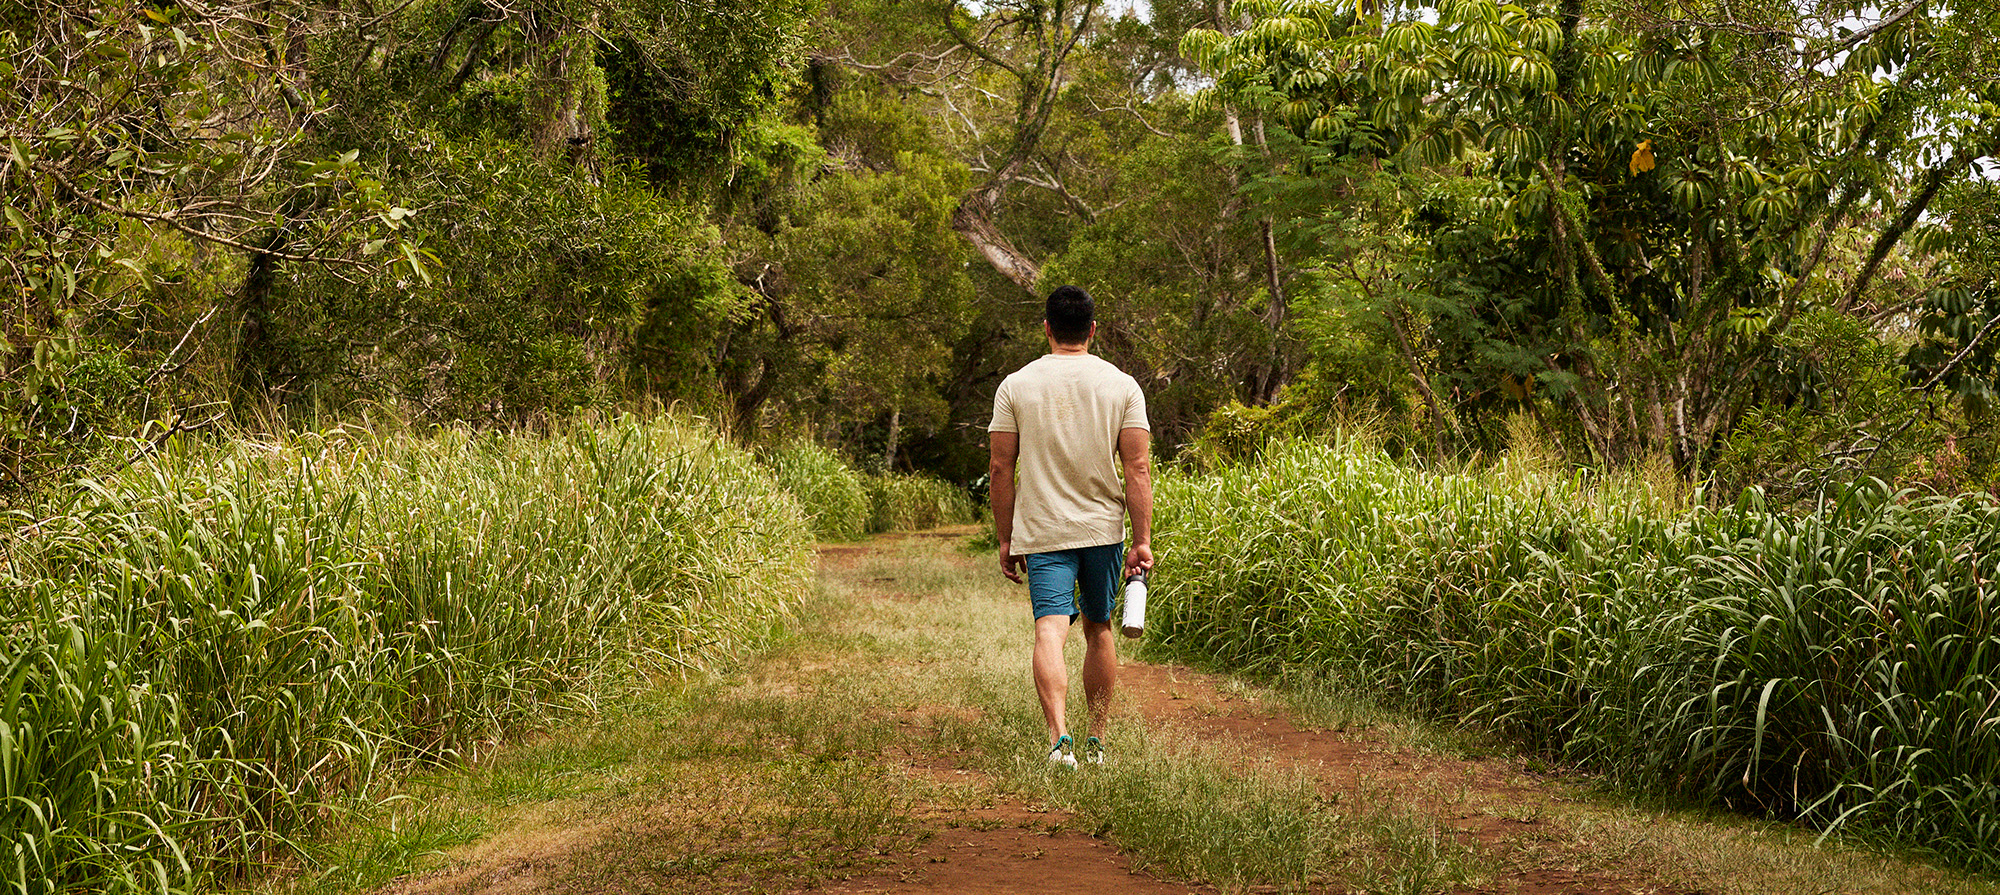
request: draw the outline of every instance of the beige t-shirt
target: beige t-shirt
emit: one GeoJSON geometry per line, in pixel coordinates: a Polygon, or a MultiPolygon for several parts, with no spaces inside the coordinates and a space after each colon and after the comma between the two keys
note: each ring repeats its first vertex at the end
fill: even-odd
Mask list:
{"type": "Polygon", "coordinates": [[[1117,451],[1119,432],[1125,428],[1149,429],[1142,392],[1134,379],[1096,355],[1048,355],[1038,358],[1006,378],[997,391],[989,432],[1013,432],[1020,436],[1011,552],[1027,554],[1120,543],[1124,541],[1125,503],[1117,451]]]}

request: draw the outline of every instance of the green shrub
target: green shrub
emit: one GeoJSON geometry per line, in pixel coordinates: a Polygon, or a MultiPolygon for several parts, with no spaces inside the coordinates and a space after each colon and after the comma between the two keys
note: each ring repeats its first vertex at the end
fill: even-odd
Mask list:
{"type": "Polygon", "coordinates": [[[800,439],[764,454],[763,458],[782,487],[792,495],[804,509],[815,535],[826,540],[846,541],[858,539],[869,530],[873,504],[865,479],[834,452],[809,440],[800,439]]]}
{"type": "Polygon", "coordinates": [[[1885,343],[1865,322],[1829,309],[1806,311],[1773,346],[1772,377],[1796,394],[1750,407],[1718,447],[1711,464],[1713,478],[1732,493],[1753,485],[1763,490],[1772,503],[1784,505],[1813,500],[1817,493],[1871,477],[1902,484],[1917,484],[1928,478],[1937,490],[1953,493],[1970,484],[1966,468],[1938,469],[1929,459],[1957,454],[1944,448],[1955,425],[1939,417],[1929,400],[1906,381],[1911,374],[1896,346],[1885,343]]]}
{"type": "Polygon", "coordinates": [[[566,705],[602,697],[649,676],[701,665],[749,646],[802,598],[809,571],[809,536],[797,507],[748,456],[686,423],[624,419],[605,427],[574,426],[547,438],[448,431],[426,438],[342,429],[267,442],[180,446],[111,480],[80,485],[66,506],[18,516],[0,572],[0,693],[0,870],[16,893],[198,890],[212,873],[281,855],[290,837],[315,825],[341,797],[367,794],[411,763],[459,758],[566,705]]]}
{"type": "Polygon", "coordinates": [[[1362,448],[1280,443],[1258,465],[1160,481],[1152,636],[1166,649],[1261,673],[1307,667],[1435,715],[1488,725],[1559,759],[1606,772],[1641,788],[1913,842],[1989,872],[2000,867],[2000,731],[1989,720],[2000,699],[2000,508],[1984,498],[1920,498],[1871,483],[1848,489],[1807,515],[1768,512],[1754,492],[1738,507],[1684,510],[1644,489],[1510,468],[1459,475],[1415,471],[1362,448]]]}
{"type": "Polygon", "coordinates": [[[896,474],[868,476],[866,481],[871,503],[869,531],[918,530],[948,525],[970,524],[976,518],[970,494],[964,489],[936,478],[896,474]]]}

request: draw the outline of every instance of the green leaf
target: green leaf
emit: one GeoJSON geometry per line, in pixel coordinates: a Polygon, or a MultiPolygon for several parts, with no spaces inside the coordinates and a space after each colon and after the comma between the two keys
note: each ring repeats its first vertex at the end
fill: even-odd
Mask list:
{"type": "Polygon", "coordinates": [[[427,285],[432,281],[425,266],[419,258],[419,251],[412,243],[404,242],[400,246],[404,258],[414,275],[422,282],[427,285]]]}

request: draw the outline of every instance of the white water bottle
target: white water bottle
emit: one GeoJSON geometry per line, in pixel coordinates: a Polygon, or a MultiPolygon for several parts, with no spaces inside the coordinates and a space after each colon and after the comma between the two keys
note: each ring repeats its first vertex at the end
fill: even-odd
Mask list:
{"type": "Polygon", "coordinates": [[[1143,634],[1146,597],[1147,596],[1146,571],[1140,570],[1127,577],[1123,595],[1122,633],[1128,638],[1138,638],[1143,634]]]}

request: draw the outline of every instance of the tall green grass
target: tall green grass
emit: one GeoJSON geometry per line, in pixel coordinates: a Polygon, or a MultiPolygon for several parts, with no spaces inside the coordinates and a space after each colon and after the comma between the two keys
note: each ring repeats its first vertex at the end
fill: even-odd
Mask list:
{"type": "Polygon", "coordinates": [[[870,531],[906,531],[972,523],[976,517],[970,494],[964,489],[932,477],[891,473],[866,477],[865,482],[871,500],[870,531]]]}
{"type": "Polygon", "coordinates": [[[46,518],[17,518],[4,565],[0,670],[0,885],[18,893],[182,891],[279,856],[347,797],[369,795],[407,765],[473,755],[517,727],[650,676],[703,664],[745,647],[798,602],[808,578],[809,536],[796,505],[752,460],[690,423],[626,420],[539,437],[448,432],[426,438],[342,429],[274,441],[180,446],[109,481],[87,483],[46,518]]]}
{"type": "Polygon", "coordinates": [[[834,452],[810,440],[799,439],[762,452],[762,458],[780,484],[806,511],[813,533],[823,540],[848,541],[858,539],[868,532],[873,506],[869,491],[860,473],[834,452]]]}
{"type": "Polygon", "coordinates": [[[815,533],[825,540],[850,541],[872,532],[927,529],[944,525],[971,523],[976,517],[970,495],[964,490],[935,478],[894,473],[870,474],[860,472],[834,451],[807,439],[798,439],[763,452],[762,458],[785,489],[805,508],[815,533]]]}
{"type": "Polygon", "coordinates": [[[1308,667],[1430,714],[1485,724],[1564,761],[1607,772],[1633,786],[1907,842],[1988,872],[2000,869],[2000,508],[1986,500],[1926,498],[1867,485],[1832,496],[1811,515],[1770,512],[1753,497],[1725,509],[1681,509],[1643,489],[1512,467],[1454,476],[1406,468],[1365,447],[1295,443],[1274,447],[1259,464],[1161,481],[1152,634],[1164,648],[1259,673],[1308,667]]]}

